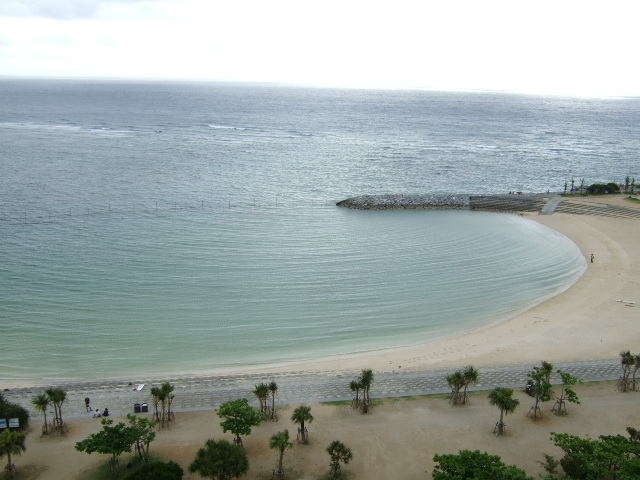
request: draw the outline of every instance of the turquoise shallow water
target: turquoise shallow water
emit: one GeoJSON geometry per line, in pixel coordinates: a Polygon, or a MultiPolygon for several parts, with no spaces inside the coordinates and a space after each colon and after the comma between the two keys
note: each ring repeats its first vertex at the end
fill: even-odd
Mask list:
{"type": "Polygon", "coordinates": [[[4,266],[6,302],[3,309],[14,324],[5,336],[2,371],[5,378],[62,378],[85,379],[147,373],[191,372],[231,366],[272,363],[415,344],[479,326],[511,314],[569,286],[582,273],[585,260],[570,240],[532,221],[514,215],[456,211],[359,212],[332,207],[304,208],[268,208],[201,210],[153,214],[105,214],[58,219],[51,222],[14,228],[4,247],[9,259],[4,266]]]}
{"type": "Polygon", "coordinates": [[[4,339],[0,355],[0,379],[78,379],[201,371],[227,366],[278,362],[406,345],[480,326],[518,311],[569,286],[585,268],[577,246],[554,232],[518,216],[436,211],[359,212],[335,208],[335,201],[364,194],[487,193],[562,191],[566,186],[640,178],[640,99],[610,101],[487,94],[319,90],[244,85],[0,80],[0,330],[4,339]]]}

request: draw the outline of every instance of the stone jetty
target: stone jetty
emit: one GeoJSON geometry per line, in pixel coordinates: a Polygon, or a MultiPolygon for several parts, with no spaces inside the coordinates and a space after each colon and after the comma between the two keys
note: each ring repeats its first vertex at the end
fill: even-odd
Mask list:
{"type": "Polygon", "coordinates": [[[339,206],[352,209],[373,210],[402,209],[458,209],[515,212],[532,211],[540,211],[550,198],[557,198],[556,194],[515,194],[493,195],[449,194],[421,194],[411,195],[389,194],[381,195],[366,195],[349,198],[336,203],[339,206]]]}
{"type": "Polygon", "coordinates": [[[337,206],[353,209],[366,210],[415,209],[459,209],[516,213],[521,212],[537,212],[542,215],[550,215],[555,212],[584,215],[592,215],[622,218],[640,219],[640,209],[630,206],[621,206],[595,202],[580,202],[556,193],[511,193],[499,195],[445,194],[420,194],[410,195],[394,194],[366,195],[349,198],[336,203],[337,206]]]}

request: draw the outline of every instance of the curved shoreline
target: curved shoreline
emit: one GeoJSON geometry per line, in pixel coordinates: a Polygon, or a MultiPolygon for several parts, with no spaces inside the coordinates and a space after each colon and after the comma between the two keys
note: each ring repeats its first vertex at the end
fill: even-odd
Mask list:
{"type": "MultiPolygon", "coordinates": [[[[196,382],[213,378],[222,383],[234,376],[243,375],[253,378],[274,375],[322,374],[332,376],[346,376],[365,368],[371,368],[379,372],[429,371],[472,364],[477,367],[537,363],[542,359],[554,362],[564,362],[613,359],[621,350],[632,349],[640,342],[640,330],[637,326],[640,304],[637,292],[640,291],[640,248],[637,244],[638,224],[635,220],[594,216],[562,214],[542,216],[525,212],[526,217],[544,224],[570,238],[578,245],[586,258],[593,251],[597,257],[581,278],[569,289],[513,317],[467,333],[412,347],[273,365],[253,366],[184,373],[180,378],[196,382]]],[[[34,382],[10,382],[0,381],[0,388],[15,388],[31,396],[31,390],[39,388],[34,382]]],[[[105,382],[93,382],[94,387],[101,391],[118,385],[128,392],[129,381],[113,379],[105,382]]],[[[132,383],[151,383],[165,379],[132,379],[132,383]]],[[[90,388],[86,382],[68,382],[83,388],[90,388]]],[[[606,201],[627,205],[621,197],[606,201]]],[[[583,199],[585,203],[603,201],[598,199],[583,199]]]]}

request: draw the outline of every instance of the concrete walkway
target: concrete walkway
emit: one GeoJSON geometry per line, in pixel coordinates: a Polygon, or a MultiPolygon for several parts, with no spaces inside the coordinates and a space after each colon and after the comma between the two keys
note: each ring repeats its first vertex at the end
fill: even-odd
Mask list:
{"type": "Polygon", "coordinates": [[[549,215],[553,214],[557,206],[563,201],[563,197],[562,197],[558,195],[553,197],[546,202],[542,208],[540,212],[540,215],[549,215]]]}
{"type": "MultiPolygon", "coordinates": [[[[277,405],[351,400],[352,394],[348,384],[358,377],[360,372],[346,373],[321,373],[289,372],[272,375],[238,375],[207,377],[192,377],[140,380],[146,385],[140,392],[134,389],[135,385],[124,382],[89,382],[57,386],[67,391],[67,398],[63,406],[64,418],[78,418],[90,416],[84,405],[84,398],[89,396],[93,410],[108,408],[114,417],[124,417],[129,413],[133,413],[135,403],[149,403],[149,411],[153,410],[150,392],[151,387],[167,381],[175,387],[174,412],[214,409],[226,401],[244,397],[249,399],[251,403],[257,405],[257,400],[252,392],[258,383],[275,381],[278,386],[277,405]]],[[[372,398],[397,397],[444,393],[451,392],[444,378],[456,369],[417,371],[398,371],[374,372],[374,381],[371,391],[372,398]]],[[[471,390],[488,390],[498,386],[522,389],[526,383],[527,375],[533,364],[486,368],[479,368],[479,383],[471,390]]],[[[620,377],[621,369],[619,359],[588,361],[554,364],[554,370],[560,369],[580,378],[585,382],[615,380],[620,377]]],[[[21,404],[31,412],[32,418],[40,420],[41,416],[30,403],[33,396],[43,392],[46,388],[21,388],[2,392],[8,401],[21,404]]],[[[559,384],[559,379],[555,373],[551,382],[559,384]]]]}

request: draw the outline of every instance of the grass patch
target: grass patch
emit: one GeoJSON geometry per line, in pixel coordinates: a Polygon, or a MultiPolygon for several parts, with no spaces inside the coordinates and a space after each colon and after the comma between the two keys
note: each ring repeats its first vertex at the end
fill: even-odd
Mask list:
{"type": "Polygon", "coordinates": [[[351,400],[341,400],[337,401],[328,401],[320,402],[321,405],[332,406],[349,406],[353,403],[352,402],[351,400]]]}

